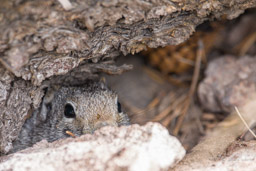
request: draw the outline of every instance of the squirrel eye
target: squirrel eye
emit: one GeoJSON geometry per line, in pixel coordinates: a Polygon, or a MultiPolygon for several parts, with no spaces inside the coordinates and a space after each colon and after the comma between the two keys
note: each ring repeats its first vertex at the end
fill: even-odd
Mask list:
{"type": "Polygon", "coordinates": [[[65,106],[64,113],[65,117],[70,118],[75,118],[76,116],[73,106],[70,104],[66,104],[65,106]]]}
{"type": "Polygon", "coordinates": [[[121,113],[122,111],[121,105],[119,101],[117,104],[118,112],[121,113]]]}

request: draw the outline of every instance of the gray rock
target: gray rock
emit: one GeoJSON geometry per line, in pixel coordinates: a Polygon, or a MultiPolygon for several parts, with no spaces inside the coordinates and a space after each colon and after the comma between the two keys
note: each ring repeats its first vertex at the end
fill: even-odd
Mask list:
{"type": "Polygon", "coordinates": [[[225,171],[237,170],[250,171],[255,170],[256,166],[255,159],[256,161],[256,145],[255,141],[250,141],[252,142],[245,142],[239,143],[236,142],[231,145],[235,145],[235,149],[229,149],[226,151],[230,150],[227,154],[223,154],[222,157],[214,161],[203,161],[195,163],[192,165],[185,165],[179,169],[175,169],[177,170],[181,170],[200,171],[220,171],[218,170],[225,171]]]}
{"type": "Polygon", "coordinates": [[[174,137],[170,136],[168,132],[164,127],[157,123],[149,123],[144,126],[135,125],[119,127],[104,127],[94,133],[94,135],[89,134],[76,138],[70,138],[49,143],[45,141],[41,141],[32,147],[17,153],[6,156],[0,158],[0,170],[20,170],[72,170],[124,170],[166,170],[181,160],[185,156],[185,151],[178,140],[174,137]]]}
{"type": "Polygon", "coordinates": [[[248,99],[249,99],[253,96],[255,91],[256,77],[256,72],[255,68],[256,62],[256,58],[254,57],[247,56],[236,58],[233,56],[227,55],[211,61],[205,73],[206,77],[199,85],[198,92],[198,96],[202,106],[204,109],[215,112],[220,112],[224,111],[227,112],[231,112],[235,106],[240,107],[247,103],[248,99]]]}

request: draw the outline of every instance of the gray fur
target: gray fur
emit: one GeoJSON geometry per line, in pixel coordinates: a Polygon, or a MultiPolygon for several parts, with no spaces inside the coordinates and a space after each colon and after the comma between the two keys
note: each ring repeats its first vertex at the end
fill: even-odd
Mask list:
{"type": "Polygon", "coordinates": [[[33,145],[35,143],[45,139],[49,142],[51,142],[61,138],[70,137],[64,131],[69,131],[78,136],[88,133],[92,133],[101,127],[107,125],[120,126],[129,124],[128,116],[124,112],[119,113],[117,105],[117,94],[109,89],[100,82],[89,82],[82,87],[71,87],[49,88],[44,98],[40,108],[33,112],[33,116],[26,121],[17,140],[14,141],[13,145],[13,149],[11,152],[17,151],[33,145]],[[64,114],[64,107],[67,103],[71,104],[75,108],[76,118],[66,118],[64,114]]]}

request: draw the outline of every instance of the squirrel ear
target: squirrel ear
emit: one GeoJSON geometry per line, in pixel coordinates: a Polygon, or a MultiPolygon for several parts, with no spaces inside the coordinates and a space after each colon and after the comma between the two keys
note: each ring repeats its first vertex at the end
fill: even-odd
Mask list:
{"type": "Polygon", "coordinates": [[[105,77],[101,77],[99,81],[101,89],[107,89],[105,88],[109,89],[108,88],[106,85],[106,78],[105,77]]]}
{"type": "Polygon", "coordinates": [[[46,89],[45,94],[43,101],[43,102],[47,104],[48,103],[49,103],[53,100],[54,96],[54,93],[57,92],[55,91],[59,89],[59,86],[55,85],[50,87],[44,88],[46,89]]]}
{"type": "Polygon", "coordinates": [[[47,119],[47,115],[50,110],[52,109],[52,105],[51,103],[54,97],[55,90],[56,91],[59,87],[60,86],[55,86],[56,85],[52,86],[46,86],[42,87],[44,91],[45,94],[41,103],[42,103],[41,107],[40,112],[38,115],[40,121],[45,121],[47,119]]]}
{"type": "Polygon", "coordinates": [[[100,80],[100,82],[104,83],[105,85],[106,83],[106,78],[105,77],[101,77],[100,80]]]}

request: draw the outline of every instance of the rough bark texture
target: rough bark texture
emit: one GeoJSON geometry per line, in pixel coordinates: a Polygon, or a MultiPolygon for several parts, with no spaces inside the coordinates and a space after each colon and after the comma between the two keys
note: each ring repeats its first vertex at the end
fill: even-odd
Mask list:
{"type": "Polygon", "coordinates": [[[199,24],[209,19],[225,17],[231,19],[236,17],[248,8],[254,7],[256,4],[255,0],[227,0],[221,1],[213,0],[209,1],[163,0],[152,0],[148,1],[138,0],[109,0],[111,1],[96,0],[85,1],[73,0],[69,5],[62,0],[57,1],[51,0],[40,1],[14,0],[2,0],[0,4],[0,60],[2,64],[0,71],[1,78],[0,81],[1,89],[0,110],[0,152],[4,153],[8,152],[11,147],[11,143],[17,135],[29,112],[33,107],[37,107],[43,94],[40,86],[44,80],[51,77],[61,75],[57,80],[62,80],[59,82],[76,80],[78,83],[80,79],[84,80],[89,77],[96,77],[95,73],[102,72],[106,72],[111,74],[120,73],[132,67],[128,66],[117,67],[111,63],[115,57],[121,53],[125,54],[139,52],[147,46],[152,47],[163,46],[169,44],[179,44],[188,38],[199,24]],[[73,69],[75,70],[67,75],[71,77],[62,76],[73,69]]]}
{"type": "Polygon", "coordinates": [[[21,77],[25,80],[32,80],[32,84],[39,85],[45,79],[51,76],[65,74],[70,70],[85,62],[89,59],[94,63],[98,63],[103,58],[112,58],[116,56],[121,52],[125,54],[138,52],[147,46],[152,47],[164,46],[168,44],[179,44],[189,37],[197,25],[208,19],[217,18],[224,16],[228,18],[233,18],[239,15],[247,8],[255,6],[256,2],[252,0],[236,1],[187,1],[181,0],[165,1],[167,0],[151,1],[136,0],[128,1],[124,0],[100,1],[76,1],[71,3],[70,10],[65,10],[59,1],[48,0],[44,1],[34,1],[6,0],[1,3],[1,22],[0,29],[1,33],[0,42],[1,62],[17,76],[21,77]]]}

